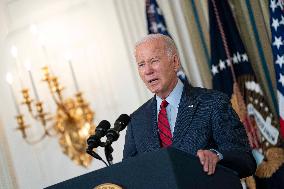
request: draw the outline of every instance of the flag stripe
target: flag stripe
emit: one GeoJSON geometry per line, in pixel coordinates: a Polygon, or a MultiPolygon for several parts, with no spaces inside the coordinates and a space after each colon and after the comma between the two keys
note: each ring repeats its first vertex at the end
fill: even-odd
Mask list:
{"type": "Polygon", "coordinates": [[[284,135],[284,119],[280,117],[280,131],[282,138],[284,135]]]}
{"type": "Polygon", "coordinates": [[[278,96],[279,112],[279,116],[280,132],[283,139],[284,137],[284,97],[278,90],[277,92],[278,96]]]}
{"type": "Polygon", "coordinates": [[[277,93],[278,95],[279,112],[280,118],[281,116],[284,121],[284,97],[279,91],[277,93]]]}

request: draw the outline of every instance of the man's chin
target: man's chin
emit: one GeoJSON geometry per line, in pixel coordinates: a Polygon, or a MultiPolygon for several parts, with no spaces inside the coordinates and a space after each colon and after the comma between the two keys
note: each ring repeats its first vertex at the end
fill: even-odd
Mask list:
{"type": "Polygon", "coordinates": [[[158,94],[159,90],[156,88],[149,88],[150,91],[155,94],[158,94]]]}

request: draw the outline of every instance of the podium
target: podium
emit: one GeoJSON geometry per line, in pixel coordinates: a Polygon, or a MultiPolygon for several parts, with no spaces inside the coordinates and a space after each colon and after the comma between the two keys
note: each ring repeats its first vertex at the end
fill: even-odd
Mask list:
{"type": "Polygon", "coordinates": [[[167,149],[161,149],[134,157],[108,167],[97,170],[48,187],[45,189],[94,189],[95,187],[104,183],[112,183],[120,186],[124,189],[209,189],[242,189],[241,183],[239,178],[234,171],[220,165],[217,165],[214,175],[208,175],[203,170],[203,168],[198,158],[181,151],[174,148],[169,148],[167,149]]]}

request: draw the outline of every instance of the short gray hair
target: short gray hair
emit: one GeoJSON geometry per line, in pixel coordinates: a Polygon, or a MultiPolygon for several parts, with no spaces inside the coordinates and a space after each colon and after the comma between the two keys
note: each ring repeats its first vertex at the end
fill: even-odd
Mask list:
{"type": "Polygon", "coordinates": [[[141,44],[152,40],[163,39],[164,43],[165,41],[166,46],[166,50],[169,57],[173,55],[174,53],[178,54],[177,48],[174,41],[173,40],[173,39],[166,35],[165,35],[159,33],[155,34],[149,34],[144,37],[137,42],[136,41],[135,48],[135,52],[138,45],[139,46],[141,44]]]}

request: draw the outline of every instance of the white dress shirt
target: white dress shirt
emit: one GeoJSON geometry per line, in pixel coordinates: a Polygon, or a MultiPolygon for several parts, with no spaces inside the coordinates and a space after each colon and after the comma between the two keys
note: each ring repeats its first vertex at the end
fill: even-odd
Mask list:
{"type": "MultiPolygon", "coordinates": [[[[175,87],[165,100],[168,102],[168,106],[166,107],[168,120],[169,122],[172,135],[173,135],[174,131],[175,124],[177,116],[178,110],[179,105],[183,90],[184,86],[184,84],[178,78],[178,81],[175,87]]],[[[160,110],[160,106],[163,100],[163,99],[159,97],[156,94],[157,106],[157,121],[158,119],[158,115],[160,110]]]]}

